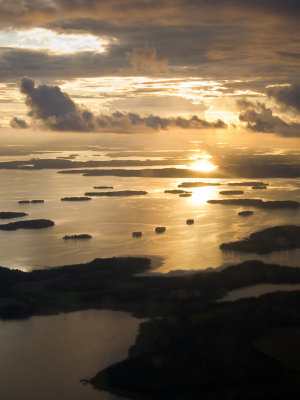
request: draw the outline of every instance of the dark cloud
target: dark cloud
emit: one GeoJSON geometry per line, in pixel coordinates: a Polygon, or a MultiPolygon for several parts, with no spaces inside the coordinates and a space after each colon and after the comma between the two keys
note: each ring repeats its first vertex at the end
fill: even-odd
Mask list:
{"type": "Polygon", "coordinates": [[[28,128],[28,125],[26,121],[22,119],[20,119],[16,117],[15,117],[13,118],[12,118],[10,122],[10,126],[13,128],[21,129],[25,129],[28,128]]]}
{"type": "Polygon", "coordinates": [[[158,23],[167,25],[182,24],[190,24],[213,18],[213,21],[218,21],[224,18],[236,19],[254,17],[262,21],[271,19],[280,20],[286,18],[297,19],[300,13],[299,1],[295,0],[216,0],[212,1],[202,0],[126,0],[53,0],[15,0],[11,3],[5,0],[0,2],[0,13],[3,24],[10,24],[28,26],[40,22],[40,24],[61,19],[85,18],[100,19],[104,21],[108,19],[121,26],[127,23],[133,23],[140,22],[144,25],[158,23]]]}
{"type": "Polygon", "coordinates": [[[26,103],[29,108],[28,115],[48,129],[60,131],[99,132],[139,132],[143,129],[155,131],[167,129],[171,127],[176,127],[186,129],[201,129],[208,128],[224,129],[228,126],[221,120],[209,122],[196,116],[187,119],[179,117],[175,118],[164,118],[152,115],[143,117],[135,113],[115,112],[109,115],[100,114],[96,115],[89,110],[74,103],[68,94],[61,91],[58,86],[42,85],[35,87],[34,80],[27,78],[23,78],[20,85],[20,91],[26,95],[26,103]]]}
{"type": "Polygon", "coordinates": [[[273,98],[279,103],[287,108],[291,108],[297,111],[298,112],[300,112],[300,85],[299,83],[287,86],[278,86],[268,88],[267,94],[271,97],[273,98]]]}
{"type": "Polygon", "coordinates": [[[300,123],[295,122],[289,123],[285,122],[279,117],[273,114],[272,110],[268,108],[263,104],[258,102],[254,103],[244,100],[243,100],[238,102],[239,106],[244,110],[239,114],[239,118],[242,123],[245,123],[247,128],[253,131],[257,132],[268,133],[272,133],[284,137],[300,137],[300,123]]]}

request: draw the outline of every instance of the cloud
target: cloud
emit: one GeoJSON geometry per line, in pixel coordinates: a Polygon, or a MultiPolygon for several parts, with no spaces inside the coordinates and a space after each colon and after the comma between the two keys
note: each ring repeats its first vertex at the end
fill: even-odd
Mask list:
{"type": "Polygon", "coordinates": [[[58,86],[42,85],[35,87],[34,80],[27,78],[22,78],[20,85],[20,92],[26,95],[25,102],[29,109],[28,115],[36,121],[41,123],[43,127],[51,130],[64,131],[91,132],[141,132],[141,129],[152,130],[152,131],[165,130],[171,127],[176,127],[186,129],[203,129],[208,128],[224,129],[228,126],[221,120],[209,122],[195,115],[188,119],[179,117],[175,118],[163,118],[155,115],[143,116],[130,112],[126,113],[117,111],[109,115],[99,114],[94,114],[89,110],[75,103],[67,93],[62,92],[58,86]]]}
{"type": "Polygon", "coordinates": [[[20,129],[24,129],[28,128],[28,125],[26,121],[18,118],[17,117],[13,117],[15,118],[12,118],[10,122],[10,126],[13,128],[20,129]]]}
{"type": "Polygon", "coordinates": [[[272,110],[268,108],[263,104],[258,102],[254,103],[244,100],[238,102],[238,104],[243,111],[239,114],[239,120],[243,123],[245,123],[247,128],[255,132],[270,133],[276,134],[283,137],[300,137],[300,123],[295,122],[289,123],[285,122],[279,117],[273,114],[272,110]]]}
{"type": "Polygon", "coordinates": [[[155,72],[153,73],[160,72],[168,72],[168,60],[166,59],[158,60],[156,54],[156,48],[145,45],[144,47],[138,47],[133,49],[132,52],[126,52],[126,58],[132,66],[135,72],[155,72]]]}
{"type": "Polygon", "coordinates": [[[300,83],[295,83],[297,84],[292,84],[288,86],[277,86],[268,88],[267,95],[273,98],[280,104],[287,108],[290,108],[298,112],[300,112],[300,83]]]}

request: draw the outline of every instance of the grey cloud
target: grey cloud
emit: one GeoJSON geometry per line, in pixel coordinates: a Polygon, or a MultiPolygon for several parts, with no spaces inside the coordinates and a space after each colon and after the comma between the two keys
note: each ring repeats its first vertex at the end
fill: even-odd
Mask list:
{"type": "Polygon", "coordinates": [[[28,128],[28,125],[26,121],[22,119],[20,119],[16,117],[13,117],[10,122],[10,126],[13,128],[20,129],[24,129],[28,128]]]}
{"type": "Polygon", "coordinates": [[[157,59],[156,48],[145,45],[145,46],[141,47],[137,47],[132,50],[132,52],[126,52],[126,58],[132,66],[135,72],[168,72],[168,59],[157,59]]]}
{"type": "Polygon", "coordinates": [[[270,87],[267,92],[269,96],[274,98],[277,102],[284,106],[288,108],[291,108],[299,112],[300,112],[300,84],[296,83],[288,86],[280,86],[270,87]]]}
{"type": "Polygon", "coordinates": [[[242,123],[245,123],[247,128],[255,132],[270,133],[276,134],[283,137],[300,137],[300,123],[295,122],[289,123],[285,122],[279,117],[273,114],[272,110],[268,108],[263,104],[258,102],[257,103],[253,103],[246,101],[240,101],[239,106],[245,110],[240,113],[239,118],[242,123]]]}
{"type": "Polygon", "coordinates": [[[115,23],[122,25],[138,21],[145,25],[157,23],[168,25],[173,24],[189,24],[213,18],[213,21],[219,21],[225,18],[236,19],[254,17],[262,22],[274,18],[278,19],[291,18],[296,20],[300,12],[299,1],[295,0],[216,0],[212,1],[202,0],[164,0],[158,1],[138,0],[109,0],[54,0],[50,1],[40,0],[15,0],[11,3],[5,0],[0,2],[0,15],[4,24],[27,25],[50,22],[60,19],[70,19],[79,17],[105,20],[109,19],[115,23]]]}
{"type": "Polygon", "coordinates": [[[135,113],[115,112],[109,115],[100,114],[96,115],[89,110],[82,107],[73,102],[73,101],[67,93],[62,92],[58,86],[42,85],[35,87],[34,80],[27,78],[23,78],[20,85],[21,92],[26,95],[25,101],[29,109],[28,115],[35,120],[40,122],[46,129],[61,131],[96,132],[139,132],[143,129],[155,131],[167,129],[171,127],[177,127],[187,129],[193,129],[216,128],[224,129],[228,127],[223,121],[219,120],[213,122],[209,122],[198,117],[194,116],[189,119],[181,118],[164,118],[152,115],[143,117],[135,113]]]}

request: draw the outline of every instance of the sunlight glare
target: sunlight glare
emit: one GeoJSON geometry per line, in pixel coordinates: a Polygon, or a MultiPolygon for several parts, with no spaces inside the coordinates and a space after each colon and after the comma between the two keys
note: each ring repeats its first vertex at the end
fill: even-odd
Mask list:
{"type": "Polygon", "coordinates": [[[210,172],[214,170],[219,167],[214,165],[209,161],[207,159],[203,159],[194,163],[189,166],[189,169],[196,170],[202,172],[210,172]]]}

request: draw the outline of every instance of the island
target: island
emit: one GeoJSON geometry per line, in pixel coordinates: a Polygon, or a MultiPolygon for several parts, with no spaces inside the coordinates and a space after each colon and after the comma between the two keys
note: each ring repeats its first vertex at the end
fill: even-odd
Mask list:
{"type": "Polygon", "coordinates": [[[35,200],[21,200],[17,203],[22,204],[28,204],[32,203],[30,204],[44,203],[44,200],[40,200],[39,199],[35,200]]]}
{"type": "Polygon", "coordinates": [[[253,215],[253,211],[247,210],[242,211],[238,212],[238,215],[241,216],[248,216],[253,215]]]}
{"type": "Polygon", "coordinates": [[[118,197],[133,196],[146,195],[149,193],[145,191],[144,191],[122,190],[124,191],[105,192],[89,192],[85,193],[85,196],[96,196],[101,197],[105,196],[112,197],[118,197]]]}
{"type": "Polygon", "coordinates": [[[179,194],[179,197],[191,197],[192,195],[192,193],[190,192],[186,192],[188,193],[183,193],[179,194]]]}
{"type": "Polygon", "coordinates": [[[115,187],[109,186],[95,186],[92,188],[97,189],[112,189],[115,187]]]}
{"type": "Polygon", "coordinates": [[[132,232],[132,237],[137,238],[143,237],[142,236],[142,232],[140,231],[134,231],[136,232],[132,232]]]}
{"type": "Polygon", "coordinates": [[[196,182],[182,182],[182,183],[178,185],[178,187],[185,188],[194,188],[198,187],[213,186],[218,186],[221,184],[219,183],[214,183],[196,182]]]}
{"type": "Polygon", "coordinates": [[[0,317],[8,319],[88,309],[106,309],[127,311],[137,317],[149,319],[141,324],[135,345],[131,347],[128,358],[104,369],[93,377],[82,377],[84,382],[93,385],[96,389],[108,391],[120,396],[133,399],[157,400],[162,399],[187,400],[202,399],[206,400],[295,399],[300,395],[299,362],[298,358],[300,322],[300,291],[271,293],[255,298],[244,299],[232,302],[216,302],[228,292],[246,286],[262,283],[300,283],[300,269],[255,261],[249,261],[216,271],[208,270],[185,276],[160,276],[154,275],[140,276],[150,270],[151,264],[149,259],[128,257],[124,258],[96,259],[88,263],[34,271],[27,273],[0,267],[0,317]]]}
{"type": "Polygon", "coordinates": [[[287,201],[289,200],[283,201],[264,201],[260,199],[226,199],[222,200],[207,200],[207,203],[211,204],[232,205],[250,206],[260,208],[266,209],[285,208],[296,209],[300,208],[300,203],[296,201],[287,201]]]}
{"type": "Polygon", "coordinates": [[[194,219],[187,219],[186,222],[187,225],[191,225],[194,224],[194,219]]]}
{"type": "Polygon", "coordinates": [[[267,186],[262,186],[256,185],[258,186],[252,186],[252,187],[253,190],[260,189],[258,190],[267,189],[267,186]]]}
{"type": "Polygon", "coordinates": [[[92,200],[92,198],[90,197],[84,196],[80,196],[82,197],[66,197],[59,199],[62,201],[85,201],[92,200]]]}
{"type": "Polygon", "coordinates": [[[166,231],[166,227],[161,227],[159,226],[155,228],[155,231],[157,234],[161,234],[165,232],[166,231]]]}
{"type": "Polygon", "coordinates": [[[221,250],[228,251],[246,252],[250,253],[265,254],[275,251],[288,250],[300,248],[300,226],[290,225],[283,225],[281,226],[277,226],[253,233],[247,238],[234,242],[224,243],[220,245],[221,250]]]}
{"type": "Polygon", "coordinates": [[[191,193],[184,190],[178,189],[172,189],[170,190],[165,190],[164,193],[174,194],[178,194],[191,193]]]}
{"type": "Polygon", "coordinates": [[[253,187],[257,186],[261,187],[263,186],[267,186],[270,184],[260,181],[246,181],[242,182],[229,182],[228,185],[233,186],[249,186],[253,187]]]}
{"type": "Polygon", "coordinates": [[[27,213],[21,212],[0,212],[0,219],[7,219],[23,217],[28,215],[27,213]]]}
{"type": "Polygon", "coordinates": [[[239,195],[244,194],[244,191],[240,190],[223,190],[225,191],[220,191],[219,194],[224,195],[239,195]]]}
{"type": "Polygon", "coordinates": [[[65,240],[82,239],[89,239],[93,237],[89,234],[75,234],[73,235],[66,235],[62,238],[65,240]]]}
{"type": "Polygon", "coordinates": [[[34,220],[27,220],[9,223],[0,225],[0,230],[11,231],[21,229],[40,229],[50,227],[54,225],[54,222],[50,220],[46,219],[36,219],[34,220]]]}

